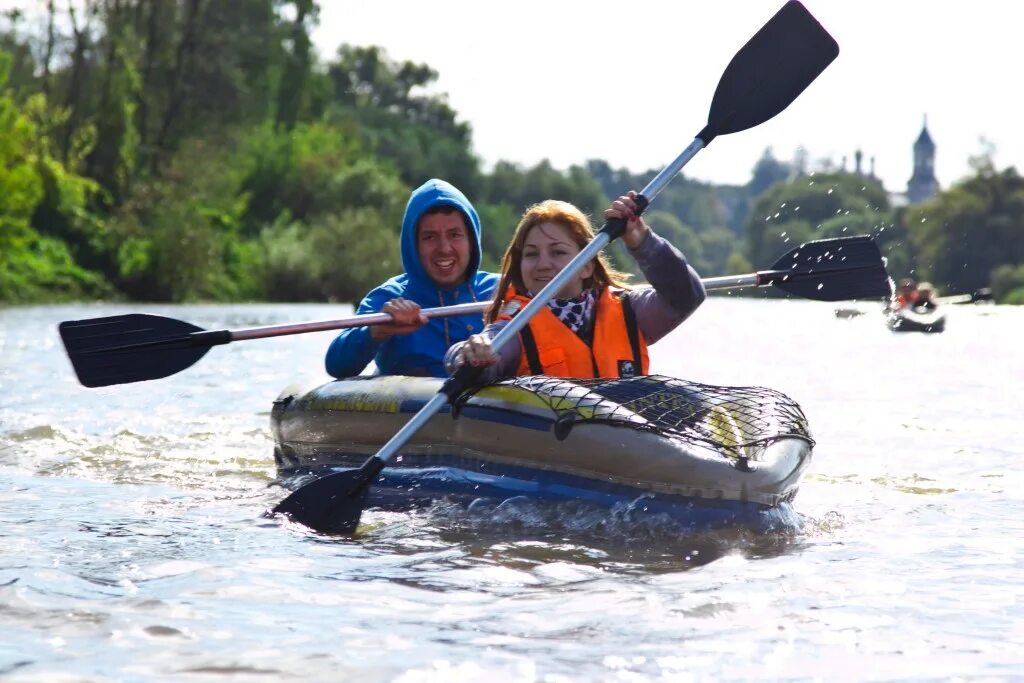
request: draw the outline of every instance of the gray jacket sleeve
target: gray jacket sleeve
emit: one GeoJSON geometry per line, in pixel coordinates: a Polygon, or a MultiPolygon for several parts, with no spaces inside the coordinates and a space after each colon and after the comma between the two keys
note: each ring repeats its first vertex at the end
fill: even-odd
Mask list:
{"type": "Polygon", "coordinates": [[[638,326],[649,344],[662,338],[690,316],[706,298],[706,292],[699,276],[677,248],[652,231],[636,250],[629,250],[651,287],[632,290],[627,294],[636,316],[638,326]]]}

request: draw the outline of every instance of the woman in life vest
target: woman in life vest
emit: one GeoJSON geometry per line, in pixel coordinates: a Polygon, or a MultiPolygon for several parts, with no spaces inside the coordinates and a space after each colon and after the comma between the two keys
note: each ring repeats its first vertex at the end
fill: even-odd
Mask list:
{"type": "Polygon", "coordinates": [[[900,280],[891,308],[897,310],[908,307],[913,306],[919,296],[917,283],[912,278],[905,278],[900,280]]]}
{"type": "Polygon", "coordinates": [[[587,217],[574,204],[550,199],[530,207],[522,217],[504,257],[494,304],[485,314],[485,330],[450,348],[444,361],[449,372],[453,372],[464,362],[484,368],[483,381],[522,375],[542,374],[556,377],[607,378],[636,376],[649,373],[648,347],[688,318],[705,299],[705,290],[696,272],[673,245],[653,232],[636,212],[635,191],[614,200],[604,213],[605,219],[626,218],[625,244],[651,287],[632,289],[601,255],[585,265],[518,335],[494,354],[490,340],[593,239],[595,233],[587,217]]]}

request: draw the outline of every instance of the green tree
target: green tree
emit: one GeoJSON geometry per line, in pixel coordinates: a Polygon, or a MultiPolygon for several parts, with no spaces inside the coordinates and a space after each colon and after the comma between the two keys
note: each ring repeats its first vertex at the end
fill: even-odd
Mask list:
{"type": "Polygon", "coordinates": [[[308,104],[309,96],[308,89],[312,74],[312,67],[314,60],[311,48],[310,29],[317,22],[318,8],[312,0],[294,0],[295,17],[292,22],[287,41],[289,48],[283,56],[283,74],[278,86],[276,114],[276,122],[278,126],[287,129],[294,127],[299,119],[300,113],[308,104]]]}
{"type": "MultiPolygon", "coordinates": [[[[5,88],[10,60],[6,53],[0,52],[0,301],[31,301],[107,295],[110,290],[101,277],[80,267],[75,263],[67,246],[61,239],[41,235],[31,224],[41,205],[49,206],[54,217],[70,224],[82,209],[90,184],[67,170],[49,154],[49,145],[30,115],[20,109],[5,88]]],[[[27,104],[28,111],[46,111],[45,98],[34,96],[27,104]]]]}
{"type": "Polygon", "coordinates": [[[771,264],[783,253],[800,243],[811,240],[865,233],[872,234],[891,221],[891,209],[888,197],[879,183],[864,177],[840,172],[799,177],[789,182],[775,184],[756,200],[746,225],[746,257],[752,264],[771,264]]]}
{"type": "Polygon", "coordinates": [[[482,270],[498,271],[505,252],[511,242],[512,236],[522,213],[519,209],[507,203],[474,203],[480,218],[482,229],[482,252],[481,266],[482,270]]]}
{"type": "Polygon", "coordinates": [[[775,184],[787,180],[792,174],[793,169],[790,165],[775,158],[770,147],[764,150],[762,156],[754,166],[751,179],[746,186],[751,197],[756,197],[775,184]]]}
{"type": "Polygon", "coordinates": [[[228,300],[260,297],[263,293],[256,274],[260,264],[258,250],[250,247],[241,237],[241,223],[249,197],[239,192],[243,170],[233,163],[234,155],[225,147],[212,146],[202,141],[193,141],[183,146],[168,165],[163,175],[140,183],[112,217],[107,235],[109,249],[118,256],[117,284],[133,298],[158,301],[228,300]]]}
{"type": "Polygon", "coordinates": [[[698,272],[707,276],[720,276],[745,273],[750,271],[740,271],[734,272],[729,270],[729,258],[740,246],[740,241],[729,228],[719,226],[706,229],[699,234],[703,256],[698,272]]]}
{"type": "MultiPolygon", "coordinates": [[[[305,221],[314,216],[373,201],[393,203],[399,200],[385,193],[396,188],[393,184],[384,191],[374,189],[375,195],[363,198],[353,197],[350,189],[343,192],[340,186],[345,170],[366,156],[356,136],[349,131],[321,123],[301,124],[290,130],[281,130],[268,123],[243,133],[239,152],[244,173],[240,190],[250,197],[244,218],[244,228],[247,236],[256,237],[265,226],[279,222],[283,213],[287,215],[287,220],[305,221]]],[[[397,182],[397,190],[401,192],[404,186],[397,182]]]]}
{"type": "Polygon", "coordinates": [[[993,297],[998,303],[1024,305],[1024,264],[1019,265],[1005,264],[994,269],[991,276],[991,285],[993,297]]]}
{"type": "Polygon", "coordinates": [[[310,223],[292,223],[271,227],[263,234],[262,245],[266,255],[265,278],[268,299],[279,301],[329,301],[357,302],[383,280],[402,271],[397,224],[401,217],[374,207],[344,209],[338,213],[319,216],[310,223]]]}
{"type": "Polygon", "coordinates": [[[441,177],[454,184],[471,197],[477,196],[480,179],[478,163],[470,148],[471,130],[468,124],[457,120],[456,112],[448,105],[446,95],[423,94],[437,79],[438,73],[426,65],[391,60],[382,48],[342,45],[338,50],[336,59],[327,66],[333,90],[332,120],[355,122],[368,149],[393,163],[404,181],[411,186],[417,186],[430,177],[441,177]]]}
{"type": "Polygon", "coordinates": [[[601,214],[607,202],[597,182],[582,168],[574,167],[565,172],[555,169],[548,160],[543,160],[532,167],[525,169],[509,162],[499,162],[488,179],[481,194],[484,201],[511,204],[521,213],[533,204],[546,199],[556,199],[572,203],[590,216],[596,227],[600,226],[602,219],[601,214]]]}
{"type": "Polygon", "coordinates": [[[704,256],[703,243],[693,228],[684,224],[673,214],[666,211],[652,210],[646,214],[645,219],[652,229],[679,249],[686,257],[698,272],[704,271],[708,268],[704,256]]]}
{"type": "MultiPolygon", "coordinates": [[[[141,83],[136,56],[137,42],[129,25],[120,24],[117,32],[107,36],[108,49],[105,68],[102,76],[99,97],[93,118],[96,142],[86,159],[86,174],[101,184],[107,191],[107,197],[115,204],[121,203],[133,179],[138,152],[139,137],[136,128],[136,110],[141,91],[141,83]]],[[[69,157],[74,154],[72,143],[69,157]]]]}
{"type": "Polygon", "coordinates": [[[1024,180],[1013,167],[998,172],[991,164],[984,164],[977,168],[976,174],[951,188],[930,201],[910,208],[905,215],[906,229],[918,255],[917,270],[921,275],[952,292],[969,292],[987,285],[992,272],[1001,265],[1024,263],[1024,180]]]}
{"type": "Polygon", "coordinates": [[[6,12],[9,25],[8,30],[0,32],[0,51],[6,54],[7,70],[6,83],[8,88],[15,92],[32,89],[36,78],[35,74],[37,66],[36,61],[32,53],[32,45],[18,36],[22,17],[21,11],[6,12]]]}

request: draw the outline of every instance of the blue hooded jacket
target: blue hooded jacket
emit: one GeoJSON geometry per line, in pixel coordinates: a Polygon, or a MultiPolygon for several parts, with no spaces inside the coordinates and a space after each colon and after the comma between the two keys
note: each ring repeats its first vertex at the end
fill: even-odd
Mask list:
{"type": "MultiPolygon", "coordinates": [[[[497,274],[478,271],[481,251],[481,229],[479,217],[469,200],[456,188],[443,180],[431,179],[411,193],[403,219],[400,238],[402,260],[405,273],[390,279],[370,292],[362,301],[357,310],[358,314],[379,312],[387,301],[399,297],[414,301],[424,308],[491,300],[498,282],[497,274]],[[452,288],[439,288],[428,276],[420,260],[417,245],[417,227],[420,217],[428,210],[441,205],[455,207],[464,213],[473,247],[465,281],[452,288]]],[[[481,332],[483,325],[481,313],[447,318],[433,318],[413,334],[393,336],[381,342],[373,340],[368,327],[350,328],[341,332],[331,344],[325,358],[326,372],[337,378],[359,375],[372,359],[382,374],[395,374],[446,377],[442,360],[449,345],[465,340],[471,335],[481,332]]]]}

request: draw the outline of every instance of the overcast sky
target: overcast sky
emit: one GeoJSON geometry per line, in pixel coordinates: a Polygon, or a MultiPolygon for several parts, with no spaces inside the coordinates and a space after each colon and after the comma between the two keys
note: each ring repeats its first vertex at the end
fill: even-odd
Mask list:
{"type": "MultiPolygon", "coordinates": [[[[662,167],[684,148],[704,124],[715,85],[730,58],[783,3],[777,0],[723,0],[719,2],[519,0],[504,3],[437,0],[428,3],[393,0],[323,0],[315,42],[326,58],[342,43],[384,46],[393,58],[430,64],[440,75],[437,90],[445,92],[462,119],[472,124],[475,150],[488,165],[501,158],[530,165],[546,157],[559,169],[595,157],[635,171],[662,167]]],[[[936,172],[943,188],[969,174],[968,157],[980,153],[982,136],[994,144],[996,165],[1024,167],[1024,95],[1021,87],[1023,4],[1001,0],[958,2],[911,0],[805,0],[805,5],[840,43],[840,56],[784,113],[757,128],[717,139],[685,168],[688,176],[723,183],[745,183],[756,160],[770,146],[779,158],[790,159],[798,146],[804,146],[811,161],[829,156],[837,163],[860,147],[890,191],[904,191],[912,170],[912,144],[920,132],[924,115],[937,148],[936,172]]]]}

